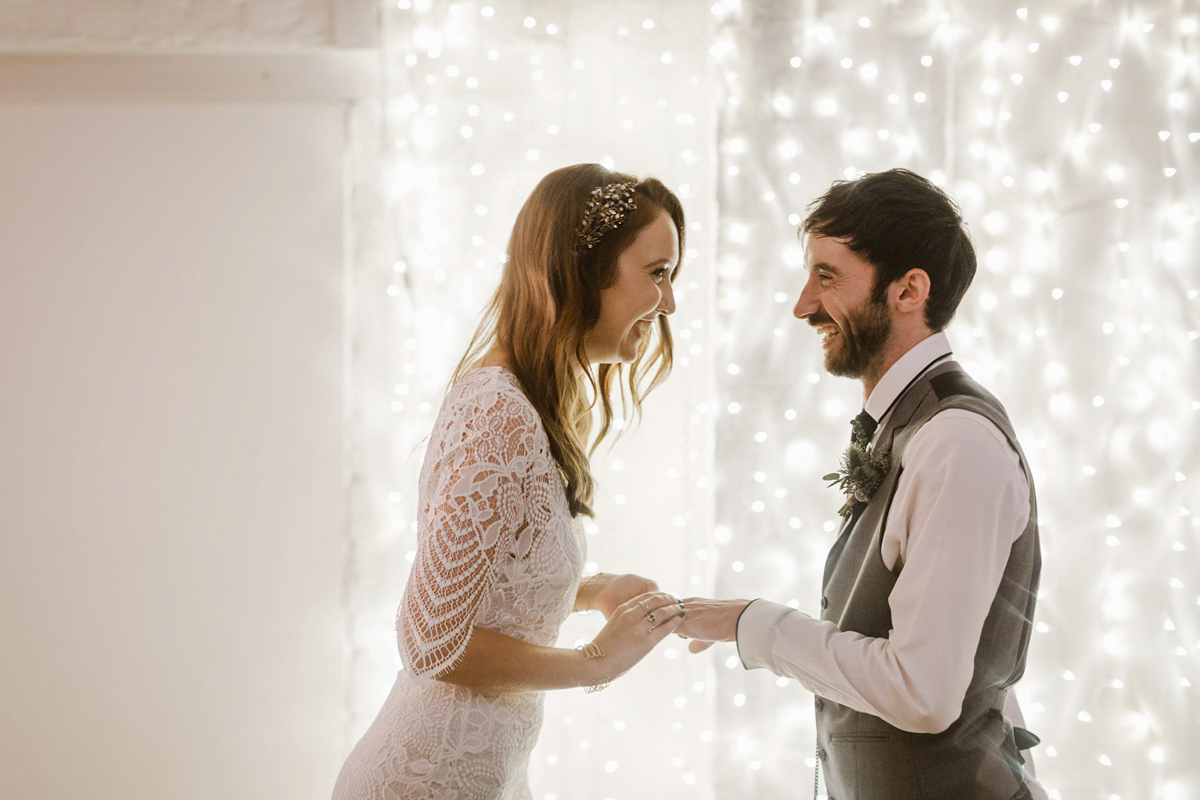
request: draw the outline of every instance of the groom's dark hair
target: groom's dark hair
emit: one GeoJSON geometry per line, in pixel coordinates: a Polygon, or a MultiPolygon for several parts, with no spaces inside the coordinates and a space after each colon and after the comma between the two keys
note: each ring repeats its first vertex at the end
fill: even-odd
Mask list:
{"type": "Polygon", "coordinates": [[[930,291],[925,310],[926,323],[933,331],[940,331],[949,324],[976,271],[976,256],[957,205],[943,191],[926,179],[908,170],[898,168],[884,172],[867,174],[855,180],[836,181],[827,192],[809,205],[809,213],[801,228],[803,234],[843,239],[848,247],[873,265],[876,271],[872,301],[883,302],[890,284],[915,268],[924,270],[930,277],[930,291]]]}

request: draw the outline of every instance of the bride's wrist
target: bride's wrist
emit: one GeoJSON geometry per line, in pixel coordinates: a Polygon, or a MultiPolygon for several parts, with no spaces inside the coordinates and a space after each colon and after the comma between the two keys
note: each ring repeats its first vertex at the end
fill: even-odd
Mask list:
{"type": "Polygon", "coordinates": [[[605,689],[611,682],[613,677],[608,670],[607,655],[602,646],[596,640],[583,645],[579,645],[576,649],[582,662],[580,666],[580,686],[590,693],[605,689]]]}
{"type": "Polygon", "coordinates": [[[579,611],[597,610],[596,604],[599,593],[603,589],[608,577],[608,573],[598,573],[583,579],[577,591],[577,597],[574,610],[579,611]]]}

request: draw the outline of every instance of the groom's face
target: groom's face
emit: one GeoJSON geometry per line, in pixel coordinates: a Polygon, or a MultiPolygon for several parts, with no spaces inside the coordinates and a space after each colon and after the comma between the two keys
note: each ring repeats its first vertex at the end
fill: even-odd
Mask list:
{"type": "Polygon", "coordinates": [[[882,356],[893,326],[887,301],[872,302],[875,273],[874,267],[837,239],[814,236],[809,239],[806,255],[807,281],[794,310],[796,317],[809,323],[822,335],[826,369],[830,374],[858,379],[864,376],[882,356]]]}

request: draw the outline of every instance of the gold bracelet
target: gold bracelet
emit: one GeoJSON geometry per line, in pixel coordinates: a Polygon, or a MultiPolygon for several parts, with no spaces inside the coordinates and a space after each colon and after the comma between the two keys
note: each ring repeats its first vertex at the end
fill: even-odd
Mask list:
{"type": "MultiPolygon", "coordinates": [[[[601,645],[594,641],[583,645],[579,645],[576,649],[581,652],[584,660],[589,660],[597,658],[604,658],[606,654],[601,645]]],[[[594,693],[608,687],[611,683],[611,679],[603,679],[584,688],[586,693],[594,693]]]]}
{"type": "MultiPolygon", "coordinates": [[[[588,591],[588,584],[595,579],[599,574],[598,572],[597,574],[583,578],[577,590],[577,594],[586,594],[588,591]]],[[[592,608],[583,608],[580,613],[589,613],[596,609],[592,608]]]]}
{"type": "Polygon", "coordinates": [[[592,693],[600,691],[608,687],[611,683],[611,679],[606,679],[586,687],[584,687],[585,693],[592,693]]]}
{"type": "Polygon", "coordinates": [[[582,653],[585,660],[597,658],[604,658],[606,654],[602,647],[595,640],[585,645],[580,645],[575,648],[582,653]]]}

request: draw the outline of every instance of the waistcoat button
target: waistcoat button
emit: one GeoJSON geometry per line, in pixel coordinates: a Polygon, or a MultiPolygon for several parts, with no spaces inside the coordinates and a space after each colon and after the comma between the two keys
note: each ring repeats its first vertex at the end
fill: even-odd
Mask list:
{"type": "Polygon", "coordinates": [[[822,711],[824,708],[824,702],[819,697],[815,701],[815,707],[817,711],[822,711]]]}
{"type": "Polygon", "coordinates": [[[818,753],[819,758],[823,761],[826,760],[827,754],[824,748],[819,748],[818,753]]]}
{"type": "Polygon", "coordinates": [[[823,596],[821,599],[821,608],[826,609],[829,604],[827,597],[823,596]]]}

